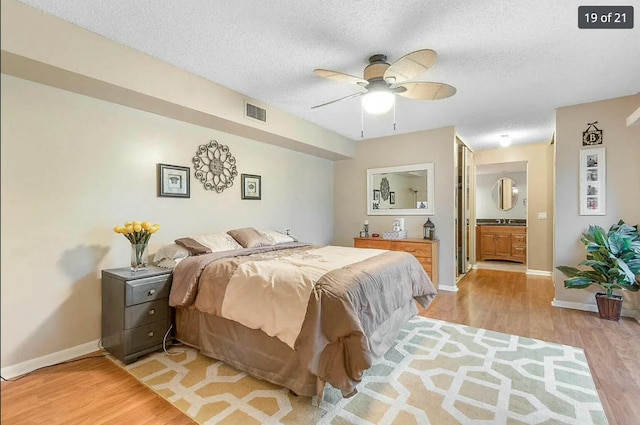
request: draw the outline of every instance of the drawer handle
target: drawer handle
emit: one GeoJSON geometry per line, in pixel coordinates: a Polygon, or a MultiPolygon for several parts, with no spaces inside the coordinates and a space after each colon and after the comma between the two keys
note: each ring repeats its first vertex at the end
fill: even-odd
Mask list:
{"type": "Polygon", "coordinates": [[[154,289],[152,289],[148,291],[148,296],[153,296],[151,295],[155,294],[156,290],[154,289]]]}
{"type": "Polygon", "coordinates": [[[155,309],[152,309],[148,311],[148,315],[154,315],[155,313],[155,309]]]}
{"type": "Polygon", "coordinates": [[[154,336],[154,332],[152,331],[151,331],[147,333],[148,337],[152,337],[154,336]]]}

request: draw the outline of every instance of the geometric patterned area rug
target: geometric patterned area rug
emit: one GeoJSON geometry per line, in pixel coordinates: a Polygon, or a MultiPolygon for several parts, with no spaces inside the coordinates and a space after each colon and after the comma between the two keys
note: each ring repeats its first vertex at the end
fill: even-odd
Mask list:
{"type": "Polygon", "coordinates": [[[428,424],[440,425],[447,424],[571,424],[580,425],[608,423],[582,349],[421,317],[414,317],[404,327],[395,345],[366,372],[355,396],[343,399],[338,391],[327,384],[320,408],[315,406],[309,397],[297,397],[280,387],[254,378],[223,363],[206,357],[189,347],[171,347],[169,353],[159,352],[145,357],[125,367],[132,375],[201,424],[387,424],[391,425],[428,424]]]}

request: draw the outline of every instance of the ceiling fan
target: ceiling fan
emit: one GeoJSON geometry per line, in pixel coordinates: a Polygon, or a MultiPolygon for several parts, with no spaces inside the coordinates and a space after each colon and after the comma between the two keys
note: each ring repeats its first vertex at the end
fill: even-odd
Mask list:
{"type": "Polygon", "coordinates": [[[383,54],[375,54],[369,58],[369,65],[364,69],[363,78],[336,71],[315,68],[314,73],[319,76],[333,81],[357,85],[364,90],[353,94],[318,105],[312,107],[312,109],[322,107],[343,100],[363,95],[362,102],[363,109],[369,114],[382,114],[389,111],[393,107],[396,94],[407,98],[421,100],[434,100],[447,98],[456,94],[456,89],[448,84],[435,82],[409,81],[432,67],[436,60],[438,54],[429,48],[412,52],[402,57],[392,64],[387,63],[387,56],[383,54]]]}

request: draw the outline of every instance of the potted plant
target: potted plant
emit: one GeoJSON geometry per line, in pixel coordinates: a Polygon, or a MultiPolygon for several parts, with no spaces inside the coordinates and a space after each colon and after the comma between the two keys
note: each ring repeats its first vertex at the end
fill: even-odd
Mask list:
{"type": "Polygon", "coordinates": [[[638,231],[638,226],[631,226],[621,220],[606,232],[601,226],[590,226],[587,232],[582,234],[581,240],[586,248],[586,260],[579,264],[590,268],[593,270],[583,270],[568,266],[560,266],[556,268],[570,278],[564,281],[565,288],[586,288],[592,285],[599,285],[605,292],[596,292],[596,300],[600,318],[610,320],[619,320],[623,300],[621,295],[614,294],[614,290],[628,290],[636,292],[640,289],[640,237],[638,231]]]}

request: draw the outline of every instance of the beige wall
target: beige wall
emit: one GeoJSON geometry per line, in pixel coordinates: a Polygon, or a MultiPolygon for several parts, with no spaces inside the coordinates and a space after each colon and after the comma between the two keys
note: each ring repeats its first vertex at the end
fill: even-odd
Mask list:
{"type": "Polygon", "coordinates": [[[341,159],[353,157],[355,150],[353,141],[273,107],[256,103],[267,110],[267,124],[244,117],[245,96],[132,49],[119,44],[14,0],[1,0],[1,24],[2,72],[41,83],[203,126],[330,159],[341,159]]]}
{"type": "Polygon", "coordinates": [[[3,368],[100,339],[101,298],[99,277],[101,269],[126,266],[129,258],[129,242],[113,232],[113,227],[131,219],[147,220],[161,224],[162,229],[149,240],[151,252],[181,236],[221,231],[237,227],[251,226],[278,229],[290,228],[300,240],[321,244],[330,244],[333,233],[333,161],[327,160],[53,88],[2,74],[1,83],[1,253],[1,363],[3,368]],[[262,175],[262,201],[240,200],[240,175],[231,188],[219,194],[207,190],[192,176],[190,199],[156,197],[156,163],[165,163],[190,167],[198,146],[211,140],[227,145],[237,160],[238,172],[262,175]]]}
{"type": "MultiPolygon", "coordinates": [[[[627,127],[626,120],[640,105],[640,94],[603,101],[560,108],[556,111],[556,184],[555,265],[576,265],[585,259],[584,245],[579,241],[581,233],[587,230],[589,225],[598,225],[607,229],[621,218],[633,225],[640,224],[640,126],[627,127]],[[600,147],[606,148],[606,216],[579,216],[579,157],[582,146],[582,132],[586,130],[587,124],[596,121],[603,132],[603,143],[600,147]]],[[[556,304],[575,303],[576,307],[595,304],[594,294],[597,288],[582,290],[568,290],[563,287],[564,276],[555,270],[556,304]]],[[[625,300],[622,308],[632,313],[640,307],[640,294],[636,293],[624,292],[625,300]]]]}
{"type": "Polygon", "coordinates": [[[551,272],[553,261],[552,246],[553,224],[552,205],[553,207],[552,190],[553,146],[548,142],[535,144],[514,146],[503,148],[479,151],[474,152],[475,165],[523,161],[527,161],[527,227],[527,269],[533,271],[551,272]],[[547,212],[547,220],[538,219],[538,212],[547,212]]]}
{"type": "MultiPolygon", "coordinates": [[[[440,243],[439,283],[441,287],[455,288],[454,273],[455,243],[454,236],[454,157],[455,131],[453,127],[445,128],[367,140],[357,142],[355,159],[335,162],[334,179],[335,183],[334,244],[353,247],[353,237],[357,237],[366,219],[370,221],[370,233],[381,233],[391,229],[395,216],[367,216],[366,200],[367,188],[366,184],[368,168],[374,168],[434,162],[435,180],[435,215],[430,217],[436,226],[436,233],[440,243]]],[[[405,218],[405,226],[409,237],[422,237],[422,227],[428,216],[398,216],[405,218]]]]}

